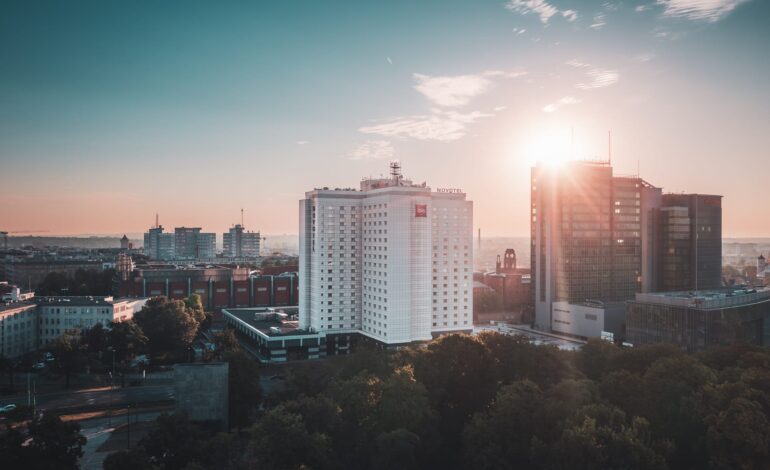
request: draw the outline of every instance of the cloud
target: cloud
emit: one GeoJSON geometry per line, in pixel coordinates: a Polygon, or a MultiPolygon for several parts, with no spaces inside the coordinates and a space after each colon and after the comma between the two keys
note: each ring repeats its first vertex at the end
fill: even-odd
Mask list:
{"type": "Polygon", "coordinates": [[[416,73],[413,75],[417,83],[414,88],[425,96],[436,105],[446,107],[460,107],[465,105],[474,97],[485,93],[491,89],[493,84],[491,78],[499,77],[514,78],[527,74],[521,71],[508,72],[495,70],[488,70],[479,74],[452,76],[430,76],[416,73]]]}
{"type": "Polygon", "coordinates": [[[615,84],[619,80],[620,74],[614,70],[593,68],[595,69],[588,70],[587,75],[590,81],[576,84],[576,88],[588,90],[606,87],[615,84]]]}
{"type": "Polygon", "coordinates": [[[634,11],[640,13],[649,10],[651,7],[651,5],[639,5],[634,8],[634,11]]]}
{"type": "Polygon", "coordinates": [[[603,13],[597,13],[593,18],[593,22],[590,26],[590,28],[595,29],[600,29],[606,25],[606,15],[603,13]]]}
{"type": "Polygon", "coordinates": [[[523,15],[534,13],[538,15],[542,23],[546,24],[550,18],[559,12],[557,8],[548,3],[544,0],[511,0],[504,6],[507,9],[523,15]]]}
{"type": "Polygon", "coordinates": [[[391,65],[393,64],[392,59],[390,57],[386,57],[387,62],[391,65]]]}
{"type": "Polygon", "coordinates": [[[553,103],[547,105],[541,110],[544,112],[551,113],[556,111],[562,107],[570,105],[578,104],[582,102],[582,100],[575,98],[571,96],[566,96],[553,103]]]}
{"type": "Polygon", "coordinates": [[[304,140],[300,140],[295,143],[298,145],[306,145],[310,143],[309,141],[304,140]]]}
{"type": "Polygon", "coordinates": [[[439,106],[452,107],[458,107],[467,104],[471,98],[484,93],[490,89],[492,84],[490,80],[482,75],[439,76],[435,77],[419,74],[414,74],[414,77],[417,82],[415,89],[424,95],[430,100],[439,106]]]}
{"type": "Polygon", "coordinates": [[[362,160],[385,159],[392,158],[395,153],[395,151],[391,143],[386,140],[370,140],[361,144],[348,154],[348,158],[352,160],[362,160]]]}
{"type": "Polygon", "coordinates": [[[633,57],[634,61],[643,63],[648,62],[654,59],[655,59],[656,55],[653,53],[643,53],[633,57]]]}
{"type": "Polygon", "coordinates": [[[462,138],[467,133],[467,126],[481,118],[488,117],[493,115],[477,111],[462,113],[454,111],[433,110],[433,114],[423,115],[415,115],[398,117],[381,124],[359,128],[360,133],[373,134],[387,137],[404,138],[412,138],[420,140],[451,141],[462,138]]]}
{"type": "Polygon", "coordinates": [[[568,10],[570,9],[561,11],[561,15],[565,18],[570,22],[571,22],[575,21],[578,17],[577,11],[573,10],[568,10]]]}
{"type": "Polygon", "coordinates": [[[516,34],[519,35],[524,34],[526,31],[526,29],[522,28],[515,27],[512,31],[516,34]]]}
{"type": "Polygon", "coordinates": [[[582,62],[576,59],[572,59],[568,61],[567,60],[566,64],[573,67],[577,68],[581,68],[590,66],[590,64],[582,62]]]}
{"type": "Polygon", "coordinates": [[[725,17],[738,6],[750,0],[657,0],[655,3],[664,7],[663,15],[668,17],[683,18],[691,20],[702,21],[715,22],[725,17]]]}

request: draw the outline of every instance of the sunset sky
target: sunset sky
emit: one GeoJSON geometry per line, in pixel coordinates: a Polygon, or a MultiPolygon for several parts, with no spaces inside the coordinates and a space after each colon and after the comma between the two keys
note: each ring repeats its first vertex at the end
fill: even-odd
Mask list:
{"type": "Polygon", "coordinates": [[[164,226],[201,226],[208,231],[223,232],[245,212],[246,227],[268,233],[297,233],[297,201],[312,187],[356,187],[361,178],[387,172],[388,159],[401,159],[405,175],[434,187],[462,188],[475,203],[475,224],[491,237],[528,235],[529,167],[539,158],[607,158],[608,130],[612,130],[612,159],[617,174],[637,174],[668,191],[724,194],[724,236],[770,237],[770,26],[770,0],[660,0],[560,1],[556,0],[343,2],[45,1],[0,2],[0,230],[48,230],[52,234],[116,234],[142,232],[152,224],[157,211],[164,226]]]}

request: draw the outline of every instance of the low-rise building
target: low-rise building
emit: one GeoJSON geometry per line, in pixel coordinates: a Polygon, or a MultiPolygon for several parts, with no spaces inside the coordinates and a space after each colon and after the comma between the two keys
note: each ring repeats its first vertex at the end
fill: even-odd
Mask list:
{"type": "Polygon", "coordinates": [[[626,320],[626,341],[635,346],[664,342],[677,344],[687,351],[700,351],[712,346],[725,345],[742,342],[765,346],[770,345],[770,289],[746,289],[656,293],[637,294],[635,300],[627,303],[626,320]]]}
{"type": "MultiPolygon", "coordinates": [[[[261,362],[268,363],[279,363],[295,360],[324,358],[328,352],[326,332],[301,329],[299,325],[297,308],[285,309],[265,308],[222,309],[223,316],[228,326],[234,330],[237,336],[251,346],[251,350],[256,354],[261,362]]],[[[349,350],[349,337],[345,340],[345,335],[335,335],[332,354],[346,354],[349,350]]]]}

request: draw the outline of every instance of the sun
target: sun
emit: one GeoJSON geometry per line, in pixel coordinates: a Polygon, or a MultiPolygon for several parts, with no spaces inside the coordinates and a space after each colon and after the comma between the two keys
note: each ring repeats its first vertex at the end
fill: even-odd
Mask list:
{"type": "Polygon", "coordinates": [[[526,138],[524,151],[527,158],[534,164],[541,163],[550,167],[559,167],[571,159],[572,149],[570,135],[562,132],[550,131],[537,131],[526,138]]]}

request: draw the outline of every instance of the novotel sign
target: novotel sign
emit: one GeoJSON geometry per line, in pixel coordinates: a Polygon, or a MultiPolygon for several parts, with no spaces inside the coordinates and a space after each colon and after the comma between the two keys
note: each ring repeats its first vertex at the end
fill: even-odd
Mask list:
{"type": "Polygon", "coordinates": [[[441,193],[463,193],[462,189],[456,188],[437,188],[436,192],[441,193]]]}

